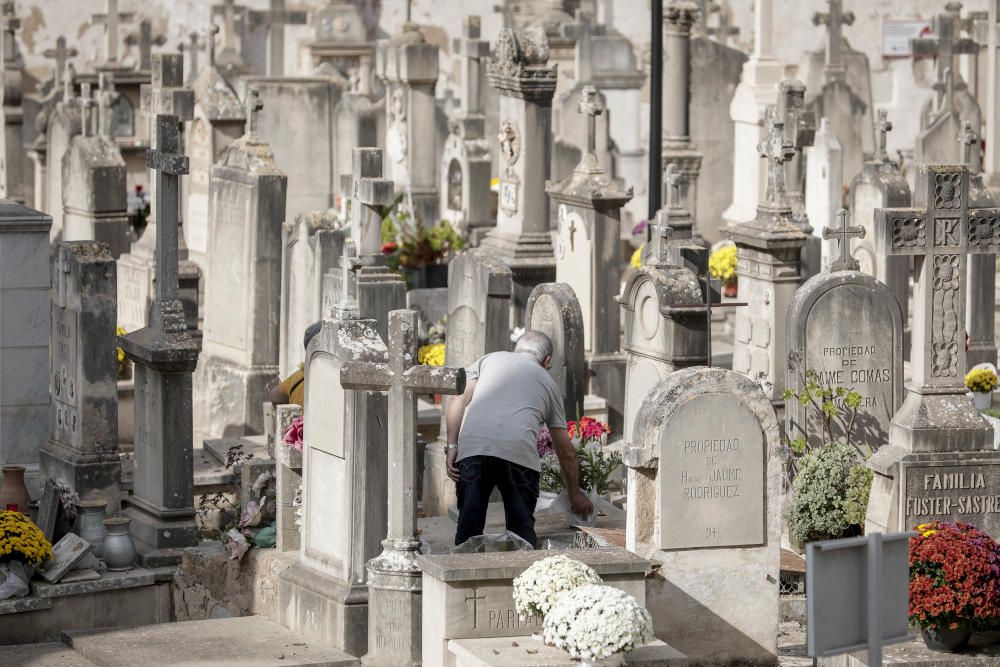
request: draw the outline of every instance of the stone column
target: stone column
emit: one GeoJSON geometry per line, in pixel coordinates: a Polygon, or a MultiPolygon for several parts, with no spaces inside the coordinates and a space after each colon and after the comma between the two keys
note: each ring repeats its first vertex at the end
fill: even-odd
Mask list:
{"type": "Polygon", "coordinates": [[[58,244],[51,286],[51,331],[49,437],[39,456],[43,479],[63,480],[84,499],[105,499],[111,512],[119,512],[121,467],[118,452],[117,358],[109,352],[115,348],[116,306],[116,275],[114,261],[106,244],[86,241],[58,244]],[[108,354],[93,354],[94,350],[106,350],[108,354]]]}
{"type": "Polygon", "coordinates": [[[385,141],[387,161],[386,175],[404,192],[407,203],[426,225],[432,225],[438,221],[439,202],[438,185],[438,164],[435,142],[428,139],[437,136],[435,119],[436,109],[434,91],[439,71],[438,63],[439,53],[438,47],[428,42],[416,24],[407,23],[391,39],[379,42],[377,53],[377,70],[386,85],[386,136],[385,141]]]}
{"type": "Polygon", "coordinates": [[[500,188],[497,226],[487,234],[481,245],[493,252],[511,268],[514,283],[512,326],[522,322],[527,300],[534,286],[555,279],[555,264],[549,226],[549,208],[543,187],[550,174],[552,142],[551,133],[551,104],[556,86],[556,70],[547,66],[548,43],[543,33],[537,29],[525,32],[503,29],[494,48],[496,58],[486,66],[490,82],[500,92],[500,188]]]}
{"type": "MultiPolygon", "coordinates": [[[[677,164],[683,182],[681,202],[697,222],[697,183],[702,157],[691,140],[689,114],[691,89],[690,72],[691,31],[698,14],[698,5],[688,0],[672,0],[663,8],[664,24],[664,41],[663,94],[664,106],[663,129],[663,165],[677,164]]],[[[658,186],[664,188],[663,182],[658,186]]]]}

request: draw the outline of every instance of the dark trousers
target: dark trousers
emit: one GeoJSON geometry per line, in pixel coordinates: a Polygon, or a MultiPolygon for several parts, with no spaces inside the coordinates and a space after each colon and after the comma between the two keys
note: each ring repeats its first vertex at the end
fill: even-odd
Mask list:
{"type": "Polygon", "coordinates": [[[491,492],[496,487],[502,496],[507,530],[516,534],[535,546],[536,536],[534,529],[534,510],[539,494],[539,473],[523,466],[499,458],[488,456],[472,456],[459,461],[460,480],[457,484],[457,504],[459,515],[455,544],[461,544],[471,537],[483,534],[491,492]]]}

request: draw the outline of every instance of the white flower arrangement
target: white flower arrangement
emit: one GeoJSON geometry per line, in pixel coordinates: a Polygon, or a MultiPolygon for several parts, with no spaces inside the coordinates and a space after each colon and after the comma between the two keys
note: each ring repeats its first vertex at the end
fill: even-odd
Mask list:
{"type": "Polygon", "coordinates": [[[562,594],[545,617],[544,624],[544,641],[567,652],[574,658],[587,661],[599,661],[618,654],[626,654],[652,640],[653,636],[652,621],[649,613],[634,597],[618,589],[603,585],[584,585],[562,594]]]}
{"type": "Polygon", "coordinates": [[[586,584],[600,584],[604,582],[595,571],[585,564],[571,559],[564,555],[558,555],[536,561],[517,577],[513,580],[513,596],[516,609],[522,621],[532,616],[546,616],[561,594],[586,584]]]}

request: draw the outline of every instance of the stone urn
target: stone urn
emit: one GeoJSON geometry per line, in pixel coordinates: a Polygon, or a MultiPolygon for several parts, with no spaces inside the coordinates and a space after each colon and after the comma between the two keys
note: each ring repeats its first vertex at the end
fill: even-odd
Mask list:
{"type": "Polygon", "coordinates": [[[21,466],[2,466],[2,481],[0,481],[0,510],[11,510],[20,512],[26,516],[29,516],[29,508],[30,496],[24,482],[25,468],[21,466]]]}
{"type": "Polygon", "coordinates": [[[104,524],[106,516],[106,502],[102,500],[86,500],[80,502],[76,530],[77,534],[93,546],[93,554],[98,558],[102,557],[103,549],[103,544],[107,534],[104,524]]]}
{"type": "Polygon", "coordinates": [[[107,534],[103,543],[102,556],[110,571],[124,571],[132,568],[136,555],[135,545],[129,531],[131,519],[125,517],[105,518],[103,524],[107,534]]]}

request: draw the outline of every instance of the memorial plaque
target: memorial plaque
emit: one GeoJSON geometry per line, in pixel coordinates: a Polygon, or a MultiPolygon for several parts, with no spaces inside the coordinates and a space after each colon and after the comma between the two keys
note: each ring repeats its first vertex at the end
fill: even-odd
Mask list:
{"type": "Polygon", "coordinates": [[[50,394],[55,404],[54,410],[50,410],[50,419],[55,420],[50,431],[54,439],[65,444],[74,444],[79,432],[79,406],[77,381],[78,357],[77,312],[54,305],[52,309],[51,374],[50,394]]]}
{"type": "Polygon", "coordinates": [[[905,492],[902,496],[903,500],[904,525],[910,529],[920,524],[935,521],[958,521],[971,524],[983,530],[995,538],[1000,535],[1000,459],[987,459],[967,464],[940,464],[904,463],[905,492]]]}
{"type": "Polygon", "coordinates": [[[521,620],[515,607],[513,596],[513,588],[508,581],[483,582],[454,590],[448,590],[449,603],[461,602],[464,606],[463,613],[450,614],[444,631],[450,639],[513,636],[520,636],[542,631],[543,617],[531,616],[521,620]]]}
{"type": "Polygon", "coordinates": [[[702,394],[691,398],[676,409],[664,431],[666,435],[660,447],[659,493],[660,499],[660,542],[662,550],[762,545],[765,541],[765,453],[763,432],[756,418],[749,408],[725,394],[702,394]]]}
{"type": "Polygon", "coordinates": [[[320,450],[339,458],[344,459],[344,391],[340,383],[340,369],[334,358],[326,355],[316,355],[311,360],[307,387],[306,408],[308,420],[304,420],[305,425],[304,436],[311,448],[320,450]]]}

